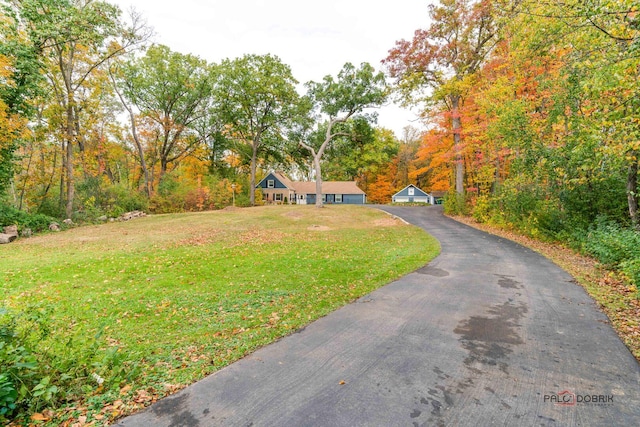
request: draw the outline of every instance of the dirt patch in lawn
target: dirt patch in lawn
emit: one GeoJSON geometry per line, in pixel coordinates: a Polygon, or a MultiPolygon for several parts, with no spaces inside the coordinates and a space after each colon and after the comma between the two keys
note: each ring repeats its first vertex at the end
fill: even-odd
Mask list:
{"type": "Polygon", "coordinates": [[[221,238],[220,237],[221,230],[214,229],[201,233],[199,233],[188,238],[182,239],[176,242],[175,247],[185,246],[200,246],[210,244],[221,238]]]}
{"type": "Polygon", "coordinates": [[[314,231],[327,231],[331,230],[331,228],[327,226],[321,225],[312,225],[308,227],[307,230],[314,231]]]}
{"type": "Polygon", "coordinates": [[[303,213],[298,211],[289,211],[291,212],[286,212],[282,214],[283,217],[288,218],[295,220],[299,220],[303,218],[303,213]]]}
{"type": "Polygon", "coordinates": [[[261,229],[256,228],[247,231],[240,234],[237,239],[237,243],[232,246],[238,246],[246,244],[256,244],[260,245],[277,242],[281,242],[285,240],[287,236],[287,234],[278,231],[261,229]]]}
{"type": "Polygon", "coordinates": [[[377,227],[389,227],[396,226],[400,225],[400,221],[396,220],[398,219],[393,218],[389,217],[391,218],[383,218],[373,221],[373,225],[377,227]]]}

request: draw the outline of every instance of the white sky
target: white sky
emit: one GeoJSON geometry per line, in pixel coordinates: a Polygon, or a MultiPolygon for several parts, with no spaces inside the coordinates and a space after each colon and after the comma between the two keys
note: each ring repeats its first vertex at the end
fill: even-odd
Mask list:
{"type": "MultiPolygon", "coordinates": [[[[169,46],[172,50],[196,55],[210,62],[219,62],[226,58],[236,58],[246,54],[274,54],[291,67],[294,77],[302,83],[312,80],[319,81],[327,74],[337,75],[345,61],[357,65],[366,61],[381,70],[381,62],[398,39],[412,39],[415,29],[427,27],[429,0],[396,0],[392,2],[377,2],[370,0],[208,0],[107,0],[123,9],[124,15],[132,6],[143,15],[156,34],[155,42],[169,46]]],[[[399,138],[405,126],[423,127],[416,120],[418,111],[405,110],[392,104],[378,110],[378,125],[393,130],[399,138]]]]}

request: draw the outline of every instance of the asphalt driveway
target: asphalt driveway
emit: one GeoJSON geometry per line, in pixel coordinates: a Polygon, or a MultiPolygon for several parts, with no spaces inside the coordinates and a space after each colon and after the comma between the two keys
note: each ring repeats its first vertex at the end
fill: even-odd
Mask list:
{"type": "Polygon", "coordinates": [[[442,254],[426,266],[309,325],[305,329],[264,348],[226,368],[135,415],[120,421],[119,426],[523,426],[640,426],[640,366],[607,323],[607,319],[570,275],[538,254],[515,243],[481,232],[444,217],[439,208],[381,207],[430,233],[442,243],[442,254]]]}

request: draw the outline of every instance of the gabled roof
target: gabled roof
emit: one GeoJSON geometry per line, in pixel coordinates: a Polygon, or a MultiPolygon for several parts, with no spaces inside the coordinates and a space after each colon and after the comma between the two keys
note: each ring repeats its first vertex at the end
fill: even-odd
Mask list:
{"type": "Polygon", "coordinates": [[[273,175],[288,188],[290,189],[294,189],[295,184],[282,173],[280,172],[273,172],[273,175]]]}
{"type": "MultiPolygon", "coordinates": [[[[354,194],[365,195],[365,193],[357,186],[355,181],[326,181],[322,183],[322,194],[354,194]]],[[[316,182],[310,181],[312,182],[295,182],[293,183],[295,191],[299,194],[316,194],[316,182]]]]}
{"type": "Polygon", "coordinates": [[[407,189],[411,187],[415,188],[414,196],[429,196],[429,194],[412,184],[409,184],[404,188],[393,195],[395,198],[395,196],[404,195],[402,196],[408,195],[407,189]]]}
{"type": "Polygon", "coordinates": [[[257,183],[256,188],[260,186],[260,184],[269,178],[269,176],[272,176],[279,181],[289,189],[294,191],[294,183],[280,172],[270,172],[267,176],[257,183]]]}
{"type": "MultiPolygon", "coordinates": [[[[292,181],[281,172],[272,171],[256,185],[256,188],[260,186],[263,182],[271,177],[273,177],[289,189],[294,191],[299,194],[315,194],[316,190],[316,185],[315,181],[299,182],[292,181]]],[[[324,181],[322,184],[322,194],[351,194],[366,195],[357,185],[355,181],[324,181]]]]}

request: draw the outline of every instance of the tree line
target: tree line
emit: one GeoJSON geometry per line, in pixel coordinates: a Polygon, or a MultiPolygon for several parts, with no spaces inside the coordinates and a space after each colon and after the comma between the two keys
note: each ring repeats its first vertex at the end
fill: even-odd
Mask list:
{"type": "Polygon", "coordinates": [[[421,102],[431,126],[423,137],[415,159],[413,179],[426,186],[440,186],[452,189],[444,205],[450,211],[470,214],[479,220],[517,229],[535,237],[562,241],[595,256],[606,265],[621,269],[635,284],[640,284],[640,226],[638,177],[640,141],[640,5],[635,0],[571,0],[562,2],[521,0],[442,0],[430,7],[430,26],[416,31],[412,39],[398,41],[385,60],[388,72],[394,77],[400,100],[409,104],[421,102]]]}
{"type": "Polygon", "coordinates": [[[300,95],[291,68],[272,55],[247,55],[215,64],[149,42],[151,33],[139,15],[125,16],[109,2],[82,0],[3,0],[2,43],[0,53],[0,188],[5,206],[64,218],[143,207],[159,212],[212,208],[229,205],[234,183],[241,204],[255,204],[255,178],[269,169],[280,169],[302,178],[355,179],[373,202],[389,202],[391,195],[411,182],[428,191],[450,191],[447,208],[470,213],[479,219],[513,226],[538,236],[568,240],[570,233],[586,232],[598,222],[612,221],[623,227],[638,227],[639,79],[638,5],[631,0],[606,0],[555,2],[520,0],[444,0],[432,5],[423,29],[418,29],[412,39],[398,41],[382,64],[391,85],[370,64],[346,65],[336,75],[305,84],[306,94],[300,95]],[[408,128],[401,138],[375,125],[375,117],[364,107],[379,106],[389,98],[422,109],[425,132],[408,128]]]}
{"type": "Polygon", "coordinates": [[[640,21],[637,2],[629,0],[602,0],[561,2],[443,0],[430,8],[431,26],[416,32],[413,40],[399,40],[385,61],[405,103],[425,102],[432,127],[425,136],[417,159],[420,165],[417,175],[419,181],[445,181],[478,217],[498,216],[507,221],[527,224],[541,233],[553,233],[574,227],[585,229],[600,215],[638,227],[638,209],[639,87],[640,21]]]}
{"type": "Polygon", "coordinates": [[[274,55],[251,55],[210,63],[194,55],[175,52],[168,47],[151,43],[152,32],[134,11],[128,17],[108,2],[88,0],[19,0],[2,2],[0,65],[1,81],[0,96],[0,192],[4,207],[62,218],[83,219],[135,209],[148,209],[159,212],[220,208],[231,203],[232,193],[238,193],[238,201],[251,206],[259,202],[254,194],[257,175],[271,169],[281,169],[302,177],[353,179],[357,178],[367,187],[365,175],[394,156],[400,144],[388,130],[375,128],[375,116],[366,109],[382,105],[389,93],[384,74],[365,62],[357,66],[347,63],[336,75],[305,84],[306,94],[299,94],[291,68],[274,55]],[[355,152],[377,152],[366,162],[355,152]],[[338,156],[345,159],[345,168],[334,163],[338,156]]]}

